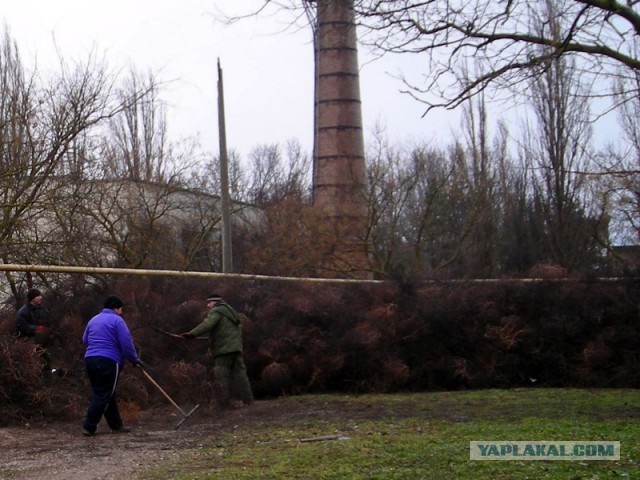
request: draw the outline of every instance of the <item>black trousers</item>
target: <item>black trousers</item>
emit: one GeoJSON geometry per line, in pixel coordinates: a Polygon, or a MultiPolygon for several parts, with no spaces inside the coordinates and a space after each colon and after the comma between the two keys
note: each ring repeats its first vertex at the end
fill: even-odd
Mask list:
{"type": "Polygon", "coordinates": [[[118,363],[107,357],[96,356],[85,358],[86,371],[90,381],[92,389],[92,396],[83,425],[84,428],[92,433],[96,431],[98,425],[103,415],[111,430],[118,430],[122,427],[123,423],[118,409],[116,395],[116,387],[120,371],[118,363]]]}

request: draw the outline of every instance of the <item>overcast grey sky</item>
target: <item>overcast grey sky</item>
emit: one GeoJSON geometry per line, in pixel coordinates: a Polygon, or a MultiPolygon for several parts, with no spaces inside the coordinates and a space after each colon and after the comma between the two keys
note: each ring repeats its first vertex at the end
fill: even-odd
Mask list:
{"type": "MultiPolygon", "coordinates": [[[[84,60],[93,51],[104,57],[111,68],[126,71],[132,65],[141,72],[154,71],[167,83],[162,98],[169,103],[168,126],[173,139],[198,136],[204,149],[217,153],[217,59],[221,60],[224,76],[228,147],[237,149],[244,157],[256,144],[283,143],[292,138],[298,139],[309,154],[312,146],[313,58],[310,30],[286,27],[291,20],[289,15],[265,15],[228,26],[215,19],[218,9],[230,14],[247,12],[262,4],[261,0],[115,0],[108,2],[80,0],[22,0],[5,3],[0,14],[18,44],[25,64],[31,65],[37,58],[38,68],[48,68],[58,59],[57,50],[67,60],[84,60]]],[[[456,116],[435,113],[423,118],[424,106],[400,91],[404,87],[394,76],[401,70],[417,78],[419,69],[416,58],[388,57],[373,61],[366,51],[360,51],[361,83],[366,141],[376,126],[383,124],[391,141],[417,141],[441,138],[457,125],[456,116]]]]}

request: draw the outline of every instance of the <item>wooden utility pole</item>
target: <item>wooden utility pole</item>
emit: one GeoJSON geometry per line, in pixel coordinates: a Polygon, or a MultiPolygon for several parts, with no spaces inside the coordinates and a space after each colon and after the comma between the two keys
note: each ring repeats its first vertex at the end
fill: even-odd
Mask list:
{"type": "Polygon", "coordinates": [[[222,220],[222,270],[225,274],[233,272],[231,222],[231,200],[229,190],[228,163],[228,158],[226,140],[226,131],[224,105],[223,77],[220,62],[218,58],[218,111],[219,133],[220,166],[221,186],[222,220]]]}

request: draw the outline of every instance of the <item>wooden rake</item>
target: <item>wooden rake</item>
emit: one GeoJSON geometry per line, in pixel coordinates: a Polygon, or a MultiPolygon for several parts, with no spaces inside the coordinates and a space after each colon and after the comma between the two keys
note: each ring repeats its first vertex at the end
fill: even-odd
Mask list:
{"type": "Polygon", "coordinates": [[[199,404],[195,405],[187,414],[160,386],[148,373],[141,365],[137,365],[140,369],[145,377],[156,387],[175,408],[180,412],[183,417],[175,426],[173,430],[177,430],[200,406],[199,404]]]}

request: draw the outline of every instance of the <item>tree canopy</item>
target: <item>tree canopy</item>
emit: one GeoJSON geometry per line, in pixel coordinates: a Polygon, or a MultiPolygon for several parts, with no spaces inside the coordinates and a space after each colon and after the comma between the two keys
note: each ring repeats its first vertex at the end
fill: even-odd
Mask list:
{"type": "MultiPolygon", "coordinates": [[[[458,0],[355,0],[354,4],[361,26],[368,32],[360,37],[367,43],[383,52],[422,53],[428,58],[426,83],[410,85],[415,94],[426,102],[429,108],[440,106],[453,108],[488,87],[526,88],[527,82],[521,81],[540,71],[538,67],[558,57],[569,55],[579,57],[578,63],[584,75],[592,79],[600,78],[633,80],[640,65],[638,50],[638,36],[640,32],[640,15],[637,1],[631,0],[623,3],[613,0],[501,0],[490,2],[483,0],[462,1],[458,0]],[[477,74],[470,78],[465,73],[466,64],[472,61],[479,66],[477,74]]],[[[610,95],[613,89],[602,81],[594,95],[610,95]]],[[[636,88],[629,81],[630,89],[636,88]]]]}

